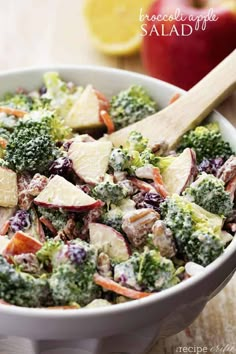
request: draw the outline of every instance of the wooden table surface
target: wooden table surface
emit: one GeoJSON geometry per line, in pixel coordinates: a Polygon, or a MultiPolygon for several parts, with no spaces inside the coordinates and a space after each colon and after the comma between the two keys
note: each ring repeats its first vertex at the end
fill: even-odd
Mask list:
{"type": "MultiPolygon", "coordinates": [[[[1,50],[0,61],[0,70],[29,66],[55,64],[86,64],[110,66],[140,72],[144,72],[140,62],[139,56],[128,58],[115,58],[107,57],[97,52],[89,42],[82,16],[82,0],[43,0],[39,1],[33,0],[0,0],[0,46],[1,50]]],[[[202,313],[189,329],[169,338],[162,340],[151,350],[150,354],[175,353],[178,346],[216,346],[233,345],[236,353],[236,275],[231,281],[222,292],[215,297],[206,307],[202,313]]],[[[236,126],[236,96],[230,98],[220,107],[220,111],[236,126]]],[[[226,347],[224,353],[230,353],[226,347]]]]}

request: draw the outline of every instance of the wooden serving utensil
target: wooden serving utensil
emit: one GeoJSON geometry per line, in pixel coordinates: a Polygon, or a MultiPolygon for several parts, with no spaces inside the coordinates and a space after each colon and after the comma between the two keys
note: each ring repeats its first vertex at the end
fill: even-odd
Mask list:
{"type": "Polygon", "coordinates": [[[124,145],[131,131],[136,131],[141,132],[144,137],[148,138],[151,146],[164,140],[168,145],[169,149],[173,149],[183,135],[186,132],[197,125],[236,88],[236,50],[235,50],[206,76],[185,94],[173,103],[164,109],[140,121],[119,130],[109,135],[109,139],[113,142],[114,146],[124,145]]]}

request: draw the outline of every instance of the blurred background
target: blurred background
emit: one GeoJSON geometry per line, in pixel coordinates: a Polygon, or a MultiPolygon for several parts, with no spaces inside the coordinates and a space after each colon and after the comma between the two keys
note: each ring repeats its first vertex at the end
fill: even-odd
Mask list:
{"type": "MultiPolygon", "coordinates": [[[[188,89],[236,47],[236,0],[84,0],[0,0],[0,71],[11,69],[30,66],[62,64],[79,64],[100,65],[120,68],[148,74],[188,89]],[[208,21],[206,31],[194,31],[190,36],[178,36],[176,32],[180,33],[182,22],[167,21],[148,22],[142,30],[141,25],[145,23],[139,21],[140,8],[149,15],[171,13],[175,7],[180,7],[183,13],[199,15],[207,15],[210,6],[214,7],[218,21],[208,21]],[[174,35],[168,35],[175,24],[177,29],[174,35]],[[165,35],[159,35],[163,29],[165,35]]],[[[214,346],[235,345],[236,323],[236,280],[235,276],[228,286],[208,304],[199,318],[189,328],[175,336],[160,341],[150,353],[175,353],[178,346],[214,346]]],[[[218,108],[236,127],[236,96],[234,94],[218,108]]],[[[188,22],[193,30],[196,21],[188,22]]]]}

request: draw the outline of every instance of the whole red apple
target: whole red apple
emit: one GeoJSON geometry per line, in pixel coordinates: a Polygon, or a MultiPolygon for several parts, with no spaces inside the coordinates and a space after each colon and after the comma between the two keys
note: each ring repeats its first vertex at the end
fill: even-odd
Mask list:
{"type": "Polygon", "coordinates": [[[142,58],[144,66],[150,75],[171,83],[188,90],[229,54],[236,48],[236,0],[157,0],[153,4],[147,14],[140,12],[140,20],[142,20],[142,34],[143,38],[142,53],[142,58]],[[174,16],[171,20],[170,15],[174,16]]]}

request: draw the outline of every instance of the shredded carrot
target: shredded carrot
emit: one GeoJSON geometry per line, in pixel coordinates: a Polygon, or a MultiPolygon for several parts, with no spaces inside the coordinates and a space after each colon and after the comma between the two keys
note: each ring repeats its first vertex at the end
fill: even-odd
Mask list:
{"type": "Polygon", "coordinates": [[[94,90],[96,95],[100,102],[100,103],[105,107],[101,109],[108,110],[110,106],[110,105],[109,101],[104,94],[103,94],[99,91],[98,90],[94,90]]]}
{"type": "Polygon", "coordinates": [[[76,305],[69,305],[65,306],[55,306],[47,307],[47,309],[52,310],[60,310],[75,309],[80,309],[80,306],[76,305]]]}
{"type": "Polygon", "coordinates": [[[56,236],[58,232],[57,231],[57,230],[47,218],[42,216],[43,217],[39,217],[41,218],[39,219],[41,223],[47,227],[52,233],[55,237],[56,236]]]}
{"type": "Polygon", "coordinates": [[[110,115],[109,114],[107,111],[103,110],[100,111],[100,116],[103,123],[106,125],[108,133],[109,134],[113,133],[115,131],[115,127],[110,115]]]}
{"type": "Polygon", "coordinates": [[[5,113],[9,115],[13,115],[18,118],[20,118],[24,117],[25,114],[27,114],[27,112],[21,110],[15,109],[10,107],[0,106],[0,112],[1,112],[5,113]]]}
{"type": "Polygon", "coordinates": [[[6,235],[7,231],[8,232],[10,224],[10,222],[8,219],[3,225],[0,231],[0,235],[6,235]]]}
{"type": "Polygon", "coordinates": [[[153,178],[155,187],[159,194],[165,198],[168,196],[168,193],[164,185],[162,177],[160,173],[160,171],[158,167],[154,167],[153,170],[153,178]]]}
{"type": "Polygon", "coordinates": [[[181,95],[178,93],[177,93],[173,95],[169,102],[169,104],[171,104],[175,102],[177,100],[178,100],[181,95]]]}
{"type": "Polygon", "coordinates": [[[129,179],[133,184],[136,187],[142,191],[147,192],[155,192],[155,188],[150,184],[139,179],[134,177],[130,177],[129,179]]]}
{"type": "Polygon", "coordinates": [[[1,146],[4,150],[6,148],[7,144],[7,142],[4,138],[0,137],[0,148],[1,146]]]}
{"type": "Polygon", "coordinates": [[[112,291],[116,293],[124,296],[128,298],[135,299],[140,299],[151,295],[151,293],[143,292],[138,291],[124,287],[112,280],[99,275],[100,274],[95,274],[94,277],[94,282],[98,285],[108,290],[112,291]]]}
{"type": "Polygon", "coordinates": [[[99,106],[100,118],[100,119],[103,123],[101,115],[101,111],[103,111],[103,110],[107,112],[109,111],[110,105],[109,100],[105,97],[106,96],[99,91],[97,90],[94,90],[96,95],[98,99],[99,106]]]}
{"type": "Polygon", "coordinates": [[[11,304],[2,299],[0,299],[0,303],[1,305],[5,305],[12,306],[11,304]]]}

